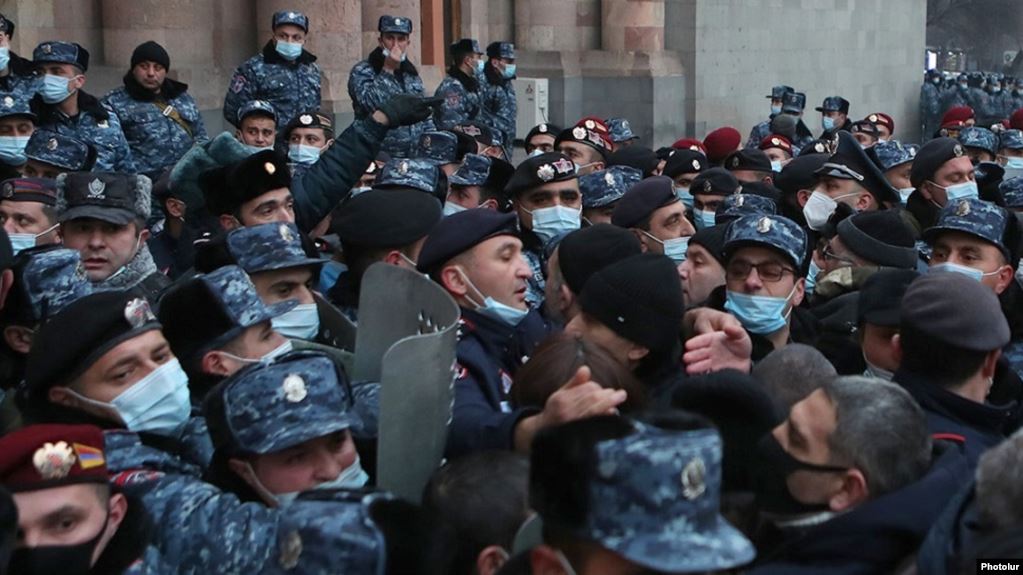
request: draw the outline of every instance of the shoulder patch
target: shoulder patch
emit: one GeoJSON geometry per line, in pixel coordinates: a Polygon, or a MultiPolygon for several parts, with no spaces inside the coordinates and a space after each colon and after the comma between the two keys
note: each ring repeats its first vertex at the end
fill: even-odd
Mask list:
{"type": "Polygon", "coordinates": [[[243,89],[245,84],[245,80],[244,76],[240,74],[236,74],[232,81],[230,88],[233,93],[237,94],[243,89]]]}
{"type": "Polygon", "coordinates": [[[145,470],[131,470],[118,473],[111,476],[110,482],[115,485],[121,487],[127,487],[155,481],[163,477],[164,473],[159,471],[145,470]]]}
{"type": "Polygon", "coordinates": [[[445,103],[448,107],[456,107],[459,105],[461,98],[460,94],[456,91],[452,91],[446,96],[445,103]]]}

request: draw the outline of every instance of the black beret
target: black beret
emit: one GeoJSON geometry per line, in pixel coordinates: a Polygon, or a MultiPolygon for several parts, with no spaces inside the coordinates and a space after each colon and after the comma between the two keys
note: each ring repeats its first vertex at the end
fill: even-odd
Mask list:
{"type": "Polygon", "coordinates": [[[25,377],[30,399],[33,403],[46,401],[46,391],[53,386],[66,386],[90,367],[107,352],[121,343],[148,331],[161,328],[146,300],[134,292],[117,290],[94,293],[77,300],[52,317],[36,332],[32,347],[26,362],[25,377]]]}
{"type": "Polygon", "coordinates": [[[807,143],[801,147],[797,156],[801,156],[819,154],[829,155],[833,146],[832,142],[826,139],[816,139],[807,143]]]}
{"type": "Polygon", "coordinates": [[[272,190],[291,187],[291,175],[286,161],[273,150],[265,150],[251,155],[236,164],[207,171],[200,178],[200,184],[203,190],[210,213],[215,216],[234,213],[242,204],[272,190]]]}
{"type": "Polygon", "coordinates": [[[614,152],[608,156],[607,166],[626,166],[634,168],[640,171],[644,177],[652,176],[657,168],[660,161],[653,150],[644,146],[634,145],[622,148],[614,152]]]}
{"type": "Polygon", "coordinates": [[[580,306],[583,312],[599,321],[616,333],[626,339],[655,351],[670,353],[679,342],[679,333],[683,312],[683,299],[681,285],[675,263],[664,255],[648,253],[630,257],[607,266],[591,276],[580,293],[580,306]]]}
{"type": "Polygon", "coordinates": [[[506,214],[484,208],[475,208],[456,213],[442,219],[432,230],[424,243],[418,259],[419,272],[430,273],[454,257],[495,236],[506,235],[518,236],[517,220],[514,214],[506,214]]]}
{"type": "Polygon", "coordinates": [[[690,193],[694,195],[706,194],[717,195],[729,195],[735,193],[739,190],[740,186],[738,181],[731,172],[723,168],[715,167],[706,170],[697,175],[690,187],[690,193]]]}
{"type": "Polygon", "coordinates": [[[596,272],[610,264],[643,252],[641,244],[634,234],[622,228],[609,224],[596,224],[570,233],[562,239],[558,247],[559,267],[566,284],[572,292],[577,294],[581,292],[587,280],[596,272]]]}
{"type": "Polygon", "coordinates": [[[704,248],[717,260],[720,265],[724,266],[726,262],[724,255],[724,249],[725,237],[728,226],[727,224],[722,224],[702,228],[695,233],[689,240],[690,245],[696,244],[704,248]]]}
{"type": "Polygon", "coordinates": [[[857,323],[861,325],[867,323],[885,327],[898,327],[900,323],[900,310],[904,295],[909,286],[920,274],[914,270],[906,269],[883,269],[873,274],[863,283],[858,300],[857,323]]]}
{"type": "Polygon", "coordinates": [[[665,176],[654,176],[639,182],[631,187],[617,203],[612,214],[612,224],[624,228],[634,227],[650,216],[651,213],[660,208],[680,201],[674,190],[673,180],[665,176]]]}
{"type": "Polygon", "coordinates": [[[334,136],[333,120],[328,116],[318,111],[306,111],[294,117],[287,125],[284,132],[284,138],[287,139],[292,131],[297,128],[318,128],[324,130],[327,135],[328,139],[334,136]]]}
{"type": "Polygon", "coordinates": [[[577,175],[574,162],[565,155],[559,152],[551,152],[528,158],[519,165],[508,182],[504,191],[513,197],[519,193],[545,184],[576,179],[577,175]]]}
{"type": "Polygon", "coordinates": [[[857,213],[842,220],[837,227],[838,236],[844,245],[861,258],[880,266],[907,269],[914,269],[919,258],[913,233],[897,210],[882,210],[857,213]]]}
{"type": "Polygon", "coordinates": [[[838,145],[831,157],[816,172],[818,176],[824,176],[855,181],[870,193],[880,202],[895,204],[900,202],[900,195],[885,178],[883,173],[876,163],[870,159],[860,144],[847,131],[838,131],[838,145]]]}
{"type": "Polygon", "coordinates": [[[729,155],[722,166],[731,171],[746,170],[757,171],[771,173],[772,169],[771,160],[764,151],[754,148],[744,148],[729,155]]]}
{"type": "Polygon", "coordinates": [[[763,181],[757,181],[743,184],[741,194],[748,195],[757,196],[768,199],[776,204],[780,201],[781,195],[780,190],[771,184],[763,181]]]}
{"type": "Polygon", "coordinates": [[[963,147],[957,140],[946,137],[939,137],[931,140],[921,147],[914,160],[910,176],[911,183],[914,187],[919,189],[925,181],[929,180],[940,167],[947,161],[964,156],[965,152],[963,147]]]}
{"type": "Polygon", "coordinates": [[[527,134],[523,141],[527,143],[535,136],[540,135],[548,135],[554,138],[562,131],[562,128],[553,124],[546,123],[542,123],[533,127],[527,134]]]}
{"type": "Polygon", "coordinates": [[[693,173],[698,173],[710,167],[709,163],[705,155],[698,151],[686,149],[676,150],[668,157],[662,174],[674,179],[684,174],[693,173]]]}
{"type": "Polygon", "coordinates": [[[900,325],[902,329],[911,328],[929,337],[956,348],[979,352],[989,352],[1004,347],[1010,340],[1010,332],[1008,324],[997,297],[989,287],[962,274],[950,272],[925,274],[913,282],[907,290],[902,302],[900,325]]]}
{"type": "Polygon", "coordinates": [[[426,236],[442,217],[441,204],[433,196],[409,190],[374,189],[356,196],[340,207],[339,214],[332,220],[331,231],[339,236],[344,245],[351,244],[368,247],[398,247],[411,244],[426,236]]]}
{"type": "Polygon", "coordinates": [[[815,172],[828,161],[829,155],[822,153],[813,153],[798,156],[785,165],[780,173],[776,174],[773,180],[776,187],[783,193],[789,195],[794,195],[800,190],[812,190],[819,179],[815,172]]]}

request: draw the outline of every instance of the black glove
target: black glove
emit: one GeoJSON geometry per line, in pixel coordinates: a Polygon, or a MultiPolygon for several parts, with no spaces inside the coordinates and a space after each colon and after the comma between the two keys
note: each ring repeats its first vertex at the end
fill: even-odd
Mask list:
{"type": "Polygon", "coordinates": [[[393,97],[378,108],[386,116],[391,127],[411,125],[428,119],[439,104],[443,102],[443,98],[426,98],[414,95],[402,94],[393,97]]]}

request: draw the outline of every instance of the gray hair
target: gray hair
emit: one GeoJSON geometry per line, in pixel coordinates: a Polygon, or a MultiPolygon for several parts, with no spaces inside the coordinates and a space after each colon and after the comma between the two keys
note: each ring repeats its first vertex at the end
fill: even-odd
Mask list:
{"type": "Polygon", "coordinates": [[[1018,432],[1010,438],[987,451],[980,457],[976,473],[976,495],[978,511],[985,528],[1000,529],[1023,523],[1023,433],[1018,432]]]}
{"type": "Polygon", "coordinates": [[[823,384],[823,391],[831,401],[836,411],[836,427],[829,440],[833,458],[845,462],[849,462],[865,475],[871,499],[899,489],[917,480],[924,475],[930,463],[932,443],[923,411],[910,394],[897,384],[870,377],[848,376],[836,378],[823,384]]]}
{"type": "Polygon", "coordinates": [[[820,351],[813,347],[803,344],[790,344],[770,353],[753,367],[752,374],[761,384],[774,403],[780,415],[787,415],[792,406],[820,387],[826,381],[838,377],[834,367],[820,351]]]}

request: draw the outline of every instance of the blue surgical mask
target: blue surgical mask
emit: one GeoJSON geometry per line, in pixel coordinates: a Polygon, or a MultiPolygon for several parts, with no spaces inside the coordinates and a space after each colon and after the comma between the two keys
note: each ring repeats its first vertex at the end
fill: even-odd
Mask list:
{"type": "Polygon", "coordinates": [[[27,159],[25,153],[25,149],[30,138],[27,136],[0,136],[0,162],[12,166],[19,166],[25,163],[27,159]]]}
{"type": "Polygon", "coordinates": [[[446,217],[466,210],[468,209],[456,203],[450,201],[446,201],[443,208],[442,212],[444,217],[446,217]]]}
{"type": "Polygon", "coordinates": [[[37,237],[38,238],[51,232],[60,224],[56,224],[38,234],[24,233],[14,233],[8,234],[14,255],[16,255],[22,251],[36,246],[37,237]]]}
{"type": "Polygon", "coordinates": [[[250,155],[260,152],[268,150],[273,150],[274,148],[273,146],[261,147],[252,145],[244,144],[243,142],[243,146],[248,150],[250,155]]]}
{"type": "Polygon", "coordinates": [[[962,183],[942,188],[946,191],[947,202],[954,202],[965,199],[979,199],[979,193],[978,187],[975,181],[967,181],[962,183]]]}
{"type": "Polygon", "coordinates": [[[915,187],[910,187],[906,188],[902,188],[898,189],[899,193],[901,202],[903,205],[907,204],[910,197],[915,190],[915,187]]]}
{"type": "Polygon", "coordinates": [[[319,318],[317,306],[314,302],[310,304],[301,304],[281,315],[271,320],[272,327],[286,337],[294,339],[313,340],[319,332],[319,318]]]}
{"type": "MultiPolygon", "coordinates": [[[[382,55],[386,58],[390,55],[390,53],[388,49],[383,47],[382,51],[382,55]]],[[[401,62],[405,62],[407,59],[407,54],[403,53],[401,58],[401,62]]]]}
{"type": "Polygon", "coordinates": [[[805,286],[804,291],[809,296],[813,294],[818,276],[821,270],[814,260],[812,258],[811,260],[809,268],[805,281],[805,286]]]}
{"type": "Polygon", "coordinates": [[[998,270],[986,273],[980,270],[967,266],[957,264],[950,262],[935,264],[929,267],[928,273],[958,273],[971,278],[978,282],[982,281],[983,277],[997,274],[998,270]]]}
{"type": "Polygon", "coordinates": [[[511,327],[517,326],[528,314],[528,308],[524,310],[510,306],[497,301],[489,296],[485,296],[473,283],[464,271],[458,268],[464,280],[472,289],[478,295],[483,297],[483,302],[480,303],[466,294],[466,298],[476,307],[476,311],[501,322],[511,327]]]}
{"type": "Polygon", "coordinates": [[[244,358],[227,352],[222,350],[216,350],[220,353],[234,360],[244,364],[270,364],[277,358],[290,352],[293,350],[293,343],[289,340],[285,340],[281,345],[267,353],[263,356],[255,359],[251,358],[244,358]]]}
{"type": "Polygon", "coordinates": [[[1008,169],[1023,169],[1023,157],[1006,157],[1006,163],[1004,167],[1008,169]]]}
{"type": "Polygon", "coordinates": [[[776,173],[781,172],[783,167],[781,161],[776,160],[772,160],[774,161],[771,161],[772,171],[776,173]]]}
{"type": "Polygon", "coordinates": [[[301,54],[303,49],[302,44],[288,42],[277,40],[276,43],[276,49],[277,53],[287,60],[292,61],[298,58],[301,54]]]}
{"type": "Polygon", "coordinates": [[[0,70],[7,69],[10,59],[10,51],[8,47],[0,47],[0,70]]]}
{"type": "Polygon", "coordinates": [[[318,147],[299,144],[290,144],[288,154],[289,158],[293,163],[308,165],[314,164],[319,158],[322,150],[318,147]]]}
{"type": "Polygon", "coordinates": [[[355,461],[341,472],[338,477],[331,481],[321,483],[315,486],[313,490],[344,489],[358,489],[365,486],[368,481],[368,475],[362,467],[359,456],[357,455],[355,461]]]}
{"type": "Polygon", "coordinates": [[[725,310],[735,316],[747,331],[755,334],[764,335],[774,333],[785,327],[790,310],[785,311],[790,299],[795,290],[795,286],[787,297],[757,296],[726,290],[726,297],[725,310]]]}
{"type": "Polygon", "coordinates": [[[320,292],[325,293],[333,287],[337,281],[341,273],[347,270],[347,266],[339,262],[332,260],[327,262],[322,266],[319,279],[320,292]]]}
{"type": "Polygon", "coordinates": [[[67,99],[73,93],[69,87],[70,78],[49,74],[43,76],[38,92],[46,104],[57,104],[67,99]]]}
{"type": "Polygon", "coordinates": [[[822,117],[822,127],[827,131],[832,130],[835,126],[835,122],[834,118],[828,116],[822,117]]]}
{"type": "Polygon", "coordinates": [[[771,114],[774,115],[780,114],[782,111],[782,106],[780,105],[772,105],[771,108],[771,114]]]}
{"type": "Polygon", "coordinates": [[[530,152],[528,156],[529,157],[535,157],[541,155],[545,153],[542,149],[538,148],[537,148],[530,152]]]}
{"type": "Polygon", "coordinates": [[[485,64],[484,60],[478,59],[477,59],[475,63],[475,71],[478,75],[479,74],[483,73],[485,64]]]}
{"type": "Polygon", "coordinates": [[[515,77],[516,71],[516,64],[506,64],[506,65],[502,73],[503,78],[508,79],[515,77]]]}
{"type": "Polygon", "coordinates": [[[545,243],[549,241],[560,234],[579,229],[581,225],[581,210],[558,205],[550,207],[537,209],[533,211],[524,210],[532,215],[532,231],[545,243]]]}
{"type": "Polygon", "coordinates": [[[686,260],[686,256],[690,237],[675,238],[667,240],[661,240],[646,231],[641,232],[662,246],[664,255],[670,258],[677,264],[681,263],[686,260]]]}
{"type": "Polygon", "coordinates": [[[699,230],[716,225],[716,211],[695,209],[693,212],[695,227],[699,230]]]}
{"type": "Polygon", "coordinates": [[[676,195],[680,200],[688,209],[692,209],[694,202],[694,198],[690,191],[689,187],[675,186],[674,189],[676,195]]]}

